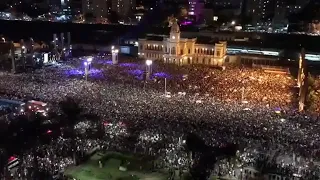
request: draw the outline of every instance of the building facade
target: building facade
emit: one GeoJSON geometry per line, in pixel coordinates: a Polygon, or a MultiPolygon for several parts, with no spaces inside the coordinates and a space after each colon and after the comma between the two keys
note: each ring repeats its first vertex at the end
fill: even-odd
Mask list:
{"type": "Polygon", "coordinates": [[[204,3],[199,0],[188,0],[189,9],[188,14],[189,16],[193,16],[195,21],[198,21],[200,16],[201,16],[203,12],[202,12],[204,7],[204,3]]]}
{"type": "Polygon", "coordinates": [[[102,18],[107,17],[109,8],[108,5],[108,1],[110,0],[82,0],[82,10],[83,14],[93,13],[92,14],[93,16],[97,18],[102,18]]]}
{"type": "Polygon", "coordinates": [[[128,17],[133,10],[135,10],[136,6],[136,0],[112,0],[112,5],[111,9],[118,14],[120,18],[124,18],[128,17]]]}
{"type": "Polygon", "coordinates": [[[172,23],[169,37],[165,36],[154,38],[146,38],[138,40],[138,54],[141,58],[155,60],[161,60],[167,63],[171,63],[179,65],[195,64],[199,64],[217,66],[223,66],[226,58],[227,48],[226,42],[221,42],[214,44],[197,44],[197,38],[181,38],[180,36],[181,34],[179,26],[176,21],[172,23]]]}

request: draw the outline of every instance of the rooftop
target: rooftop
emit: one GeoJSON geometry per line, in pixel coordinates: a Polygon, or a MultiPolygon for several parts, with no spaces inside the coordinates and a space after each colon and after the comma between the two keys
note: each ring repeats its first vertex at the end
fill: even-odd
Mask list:
{"type": "Polygon", "coordinates": [[[197,37],[196,42],[196,44],[214,44],[218,42],[219,42],[219,41],[212,38],[204,37],[197,37]]]}
{"type": "Polygon", "coordinates": [[[160,36],[146,36],[145,39],[151,41],[163,41],[164,37],[160,36]]]}

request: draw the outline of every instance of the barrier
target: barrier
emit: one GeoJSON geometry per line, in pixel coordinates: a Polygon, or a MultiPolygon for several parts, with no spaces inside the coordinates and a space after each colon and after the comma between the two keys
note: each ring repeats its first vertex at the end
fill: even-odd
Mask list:
{"type": "Polygon", "coordinates": [[[265,72],[269,73],[284,74],[290,74],[290,72],[289,68],[279,66],[275,66],[261,65],[253,64],[252,67],[256,68],[260,68],[265,72]]]}

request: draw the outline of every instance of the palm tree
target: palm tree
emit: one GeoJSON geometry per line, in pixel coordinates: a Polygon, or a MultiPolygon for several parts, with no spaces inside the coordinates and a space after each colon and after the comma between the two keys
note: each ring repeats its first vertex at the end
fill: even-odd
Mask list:
{"type": "Polygon", "coordinates": [[[64,117],[63,119],[67,121],[61,123],[64,124],[67,128],[69,136],[70,135],[72,142],[71,147],[72,145],[73,157],[75,164],[76,162],[75,154],[76,152],[76,146],[75,137],[74,126],[78,121],[82,110],[77,102],[73,99],[68,97],[67,99],[59,103],[61,111],[63,112],[64,117]]]}

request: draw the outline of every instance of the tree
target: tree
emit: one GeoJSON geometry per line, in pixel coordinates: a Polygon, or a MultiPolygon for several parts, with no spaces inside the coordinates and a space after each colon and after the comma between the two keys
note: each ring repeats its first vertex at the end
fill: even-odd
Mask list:
{"type": "Polygon", "coordinates": [[[59,103],[61,109],[65,118],[62,119],[66,121],[64,121],[60,123],[66,125],[68,131],[67,131],[72,140],[71,144],[73,153],[73,158],[75,163],[76,157],[75,158],[76,148],[74,125],[78,122],[80,115],[82,111],[78,103],[74,99],[67,97],[67,99],[59,103]]]}
{"type": "Polygon", "coordinates": [[[94,13],[86,13],[84,16],[85,21],[88,22],[93,22],[95,18],[96,17],[92,14],[94,13]]]}
{"type": "Polygon", "coordinates": [[[119,19],[119,14],[118,16],[117,12],[113,11],[111,11],[108,17],[109,22],[114,23],[118,23],[119,19]]]}
{"type": "Polygon", "coordinates": [[[308,76],[308,86],[312,88],[313,90],[315,87],[315,80],[313,76],[309,73],[308,76]]]}
{"type": "Polygon", "coordinates": [[[309,73],[307,81],[308,81],[308,93],[306,99],[306,107],[309,111],[313,111],[317,109],[317,103],[319,99],[319,98],[316,93],[316,86],[314,77],[309,73]]]}

